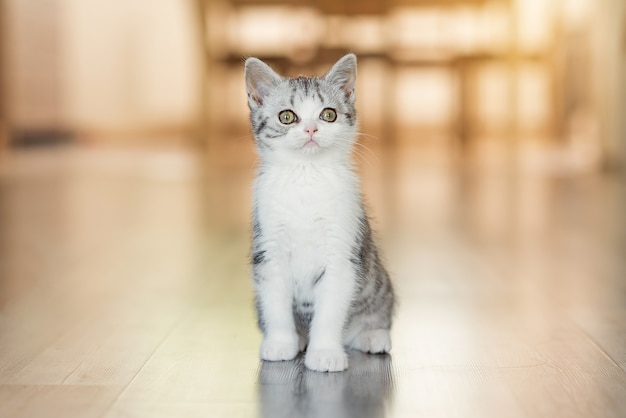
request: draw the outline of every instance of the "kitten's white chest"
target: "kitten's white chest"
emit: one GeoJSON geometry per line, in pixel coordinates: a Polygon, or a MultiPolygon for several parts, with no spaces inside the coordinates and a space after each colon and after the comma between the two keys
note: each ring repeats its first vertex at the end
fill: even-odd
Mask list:
{"type": "Polygon", "coordinates": [[[352,241],[351,220],[359,208],[358,191],[353,174],[349,171],[326,169],[308,166],[297,166],[291,169],[279,169],[266,171],[255,183],[255,194],[259,219],[267,244],[274,249],[279,257],[284,257],[296,283],[311,281],[323,270],[329,257],[338,252],[346,252],[345,243],[352,241]]]}

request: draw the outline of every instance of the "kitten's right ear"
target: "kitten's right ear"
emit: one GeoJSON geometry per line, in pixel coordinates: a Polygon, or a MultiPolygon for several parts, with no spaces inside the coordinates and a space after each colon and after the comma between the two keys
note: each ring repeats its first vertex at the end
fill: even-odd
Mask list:
{"type": "Polygon", "coordinates": [[[267,64],[256,58],[252,57],[247,59],[245,63],[245,68],[244,75],[246,84],[246,88],[250,104],[262,105],[264,100],[267,96],[272,88],[282,81],[282,78],[270,68],[267,64]]]}

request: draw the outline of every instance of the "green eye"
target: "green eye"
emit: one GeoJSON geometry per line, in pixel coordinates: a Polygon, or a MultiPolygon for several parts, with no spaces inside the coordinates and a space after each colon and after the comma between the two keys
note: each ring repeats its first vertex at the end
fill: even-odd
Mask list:
{"type": "Polygon", "coordinates": [[[279,113],[278,118],[279,116],[279,121],[283,124],[290,124],[296,122],[298,119],[297,115],[292,111],[290,110],[284,110],[279,113]]]}
{"type": "Polygon", "coordinates": [[[321,113],[320,115],[320,119],[325,121],[328,122],[333,122],[337,119],[337,114],[335,110],[331,108],[325,108],[321,113]]]}

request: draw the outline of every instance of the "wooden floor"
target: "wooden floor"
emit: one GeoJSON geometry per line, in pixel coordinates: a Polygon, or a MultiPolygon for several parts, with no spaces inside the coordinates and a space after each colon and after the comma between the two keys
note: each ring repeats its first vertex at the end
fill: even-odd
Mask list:
{"type": "Polygon", "coordinates": [[[392,336],[394,347],[390,356],[350,354],[350,367],[345,373],[324,374],[305,370],[301,359],[280,363],[261,363],[257,358],[261,337],[256,328],[247,264],[249,195],[253,158],[233,152],[227,158],[206,158],[185,152],[89,151],[79,149],[19,150],[0,164],[0,417],[380,417],[626,417],[626,184],[617,176],[549,170],[517,170],[487,165],[461,167],[444,159],[420,158],[419,150],[401,150],[366,160],[364,185],[400,300],[392,336]]]}

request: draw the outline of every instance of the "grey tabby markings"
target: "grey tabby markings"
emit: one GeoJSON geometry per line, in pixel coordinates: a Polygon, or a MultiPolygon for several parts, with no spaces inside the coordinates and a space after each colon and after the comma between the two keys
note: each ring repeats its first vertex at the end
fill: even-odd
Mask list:
{"type": "MultiPolygon", "coordinates": [[[[262,235],[261,227],[256,214],[256,208],[253,212],[253,232],[252,243],[251,262],[254,267],[265,262],[266,261],[265,257],[266,251],[260,248],[261,245],[260,242],[262,235]]],[[[253,268],[253,276],[256,283],[262,280],[262,276],[256,272],[256,268],[253,268]]]]}
{"type": "Polygon", "coordinates": [[[323,277],[326,271],[325,267],[316,277],[313,281],[313,286],[317,285],[323,277]]]}
{"type": "Polygon", "coordinates": [[[381,261],[378,250],[374,241],[369,221],[364,210],[360,220],[359,234],[357,237],[353,248],[351,261],[357,273],[357,289],[349,313],[349,318],[360,316],[377,315],[377,328],[390,328],[394,309],[394,293],[389,276],[381,261]]]}
{"type": "MultiPolygon", "coordinates": [[[[291,91],[289,103],[293,108],[295,105],[296,101],[301,101],[307,97],[314,97],[322,103],[330,103],[330,98],[325,93],[320,85],[322,79],[315,77],[300,77],[288,80],[287,88],[291,91]]],[[[250,120],[254,134],[258,144],[262,147],[270,147],[270,144],[265,140],[272,140],[286,135],[289,130],[289,126],[272,126],[268,125],[268,116],[262,114],[263,104],[254,107],[250,107],[250,120]]],[[[340,119],[349,125],[354,127],[355,121],[356,111],[353,104],[346,100],[339,104],[337,109],[338,113],[338,120],[340,119]]]]}

